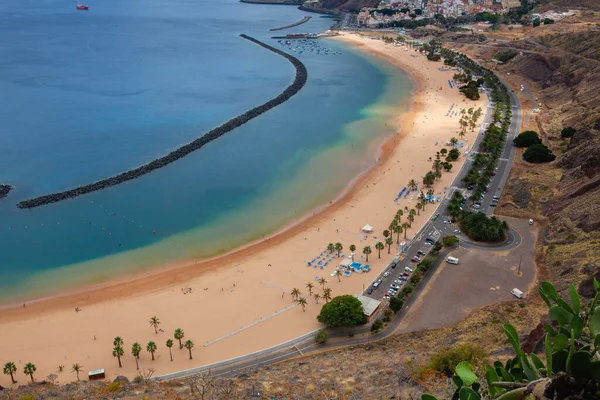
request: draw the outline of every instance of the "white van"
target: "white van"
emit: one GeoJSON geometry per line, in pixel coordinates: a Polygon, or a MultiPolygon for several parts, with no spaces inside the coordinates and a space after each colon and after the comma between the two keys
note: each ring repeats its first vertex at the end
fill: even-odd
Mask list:
{"type": "Polygon", "coordinates": [[[454,264],[458,265],[459,263],[459,259],[454,257],[448,257],[446,261],[447,263],[454,264]]]}
{"type": "Polygon", "coordinates": [[[533,225],[534,222],[533,219],[529,219],[529,225],[533,225]]]}
{"type": "Polygon", "coordinates": [[[516,288],[514,288],[511,290],[511,294],[520,299],[522,299],[524,295],[524,293],[520,290],[516,288]]]}

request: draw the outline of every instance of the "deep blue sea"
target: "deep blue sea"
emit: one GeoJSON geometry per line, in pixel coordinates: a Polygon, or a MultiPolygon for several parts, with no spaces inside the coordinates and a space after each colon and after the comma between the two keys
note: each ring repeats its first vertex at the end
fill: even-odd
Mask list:
{"type": "Polygon", "coordinates": [[[326,54],[280,46],[268,29],[296,22],[308,14],[313,17],[308,23],[276,34],[325,31],[333,20],[297,10],[294,6],[245,5],[235,0],[84,0],[90,11],[77,11],[73,0],[7,0],[0,3],[0,182],[16,187],[0,204],[0,302],[42,296],[60,289],[112,279],[177,260],[217,254],[277,230],[315,207],[334,199],[353,178],[374,163],[374,143],[393,132],[392,115],[408,105],[411,83],[406,75],[335,40],[318,41],[326,54]],[[138,166],[179,147],[229,119],[279,94],[293,79],[295,70],[286,59],[237,36],[242,32],[294,54],[306,64],[309,74],[307,86],[289,101],[171,165],[136,180],[70,200],[30,210],[20,210],[15,205],[22,200],[88,183],[138,166]]]}

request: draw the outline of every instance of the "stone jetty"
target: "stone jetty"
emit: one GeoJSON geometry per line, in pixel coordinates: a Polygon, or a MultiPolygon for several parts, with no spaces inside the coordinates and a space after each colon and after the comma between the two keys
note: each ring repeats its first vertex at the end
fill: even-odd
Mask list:
{"type": "Polygon", "coordinates": [[[0,184],[0,200],[7,196],[8,194],[13,188],[12,186],[3,184],[0,184]]]}
{"type": "Polygon", "coordinates": [[[272,28],[268,30],[270,31],[277,31],[291,28],[305,23],[309,21],[311,18],[310,16],[306,16],[301,20],[295,23],[280,27],[276,28],[272,28]]]}
{"type": "Polygon", "coordinates": [[[205,145],[288,100],[302,89],[306,83],[308,76],[307,69],[301,61],[291,55],[244,34],[240,34],[241,37],[277,54],[287,59],[296,69],[295,79],[282,93],[263,104],[235,117],[201,136],[190,143],[186,144],[166,155],[139,167],[99,181],[72,189],[43,196],[23,201],[16,205],[20,208],[33,208],[65,200],[113,186],[135,179],[176,161],[201,148],[205,145]]]}

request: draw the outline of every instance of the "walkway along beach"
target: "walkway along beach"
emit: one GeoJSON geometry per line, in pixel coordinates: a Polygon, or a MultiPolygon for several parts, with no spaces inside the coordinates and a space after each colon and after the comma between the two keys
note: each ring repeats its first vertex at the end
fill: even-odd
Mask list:
{"type": "Polygon", "coordinates": [[[167,155],[154,160],[142,166],[103,180],[69,190],[50,194],[27,200],[21,201],[16,205],[20,208],[32,208],[72,198],[116,185],[138,178],[155,170],[166,166],[171,163],[176,161],[201,148],[205,145],[288,100],[302,89],[307,80],[307,70],[303,63],[295,57],[244,34],[240,34],[241,37],[257,44],[285,58],[292,63],[296,70],[294,81],[279,95],[263,104],[235,117],[216,128],[204,134],[196,140],[181,147],[167,155]]]}
{"type": "MultiPolygon", "coordinates": [[[[398,192],[413,178],[422,187],[422,176],[432,169],[430,158],[443,148],[450,137],[457,135],[459,116],[450,116],[447,110],[485,106],[485,100],[470,102],[447,84],[453,72],[438,70],[440,64],[427,61],[426,57],[409,50],[355,35],[345,35],[338,40],[345,40],[374,55],[386,59],[411,74],[417,83],[412,110],[398,109],[396,118],[388,122],[400,129],[379,147],[372,146],[378,162],[372,169],[354,182],[344,195],[320,212],[311,214],[281,233],[223,256],[208,260],[190,260],[147,276],[99,288],[89,288],[84,293],[68,294],[0,310],[0,352],[7,361],[14,361],[20,369],[27,361],[37,365],[37,380],[56,371],[58,365],[82,364],[86,371],[103,367],[109,380],[118,375],[136,376],[136,365],[130,351],[132,343],[154,341],[159,345],[153,362],[146,352],[140,356],[140,368],[152,368],[160,375],[221,361],[270,347],[318,329],[321,325],[315,320],[324,300],[315,300],[308,292],[322,294],[324,287],[330,288],[333,296],[361,292],[396,254],[383,250],[379,259],[374,244],[383,240],[382,233],[399,208],[414,208],[416,198],[404,197],[395,202],[398,192]],[[373,250],[368,261],[373,271],[339,278],[330,276],[339,259],[325,250],[328,243],[343,244],[342,254],[348,255],[351,243],[357,246],[356,261],[365,263],[362,248],[370,245],[373,250]],[[186,339],[195,341],[193,361],[189,359],[186,349],[173,349],[173,363],[164,344],[178,327],[184,330],[186,339]],[[113,337],[123,337],[125,353],[121,369],[111,353],[113,337]],[[323,270],[306,264],[324,251],[331,264],[323,270]],[[296,305],[289,292],[296,287],[307,300],[306,311],[296,305]],[[161,320],[160,330],[157,334],[147,321],[155,315],[161,320]],[[368,223],[375,231],[367,234],[360,230],[368,223]],[[321,286],[316,278],[324,277],[327,282],[321,286]]],[[[442,197],[465,159],[461,156],[450,172],[444,172],[431,188],[442,197]]],[[[429,204],[402,235],[409,240],[431,216],[435,206],[429,204]]],[[[74,381],[75,375],[64,372],[57,377],[60,382],[74,381]]],[[[464,151],[478,133],[466,131],[464,151]]],[[[9,378],[0,376],[0,385],[10,386],[9,378]]]]}

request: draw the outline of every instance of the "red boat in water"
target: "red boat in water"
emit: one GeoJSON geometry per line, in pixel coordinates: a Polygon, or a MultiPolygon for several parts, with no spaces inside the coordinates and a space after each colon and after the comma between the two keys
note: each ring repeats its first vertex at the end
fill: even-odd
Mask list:
{"type": "Polygon", "coordinates": [[[88,6],[80,4],[79,2],[76,6],[76,9],[79,10],[88,10],[89,8],[88,6]]]}

